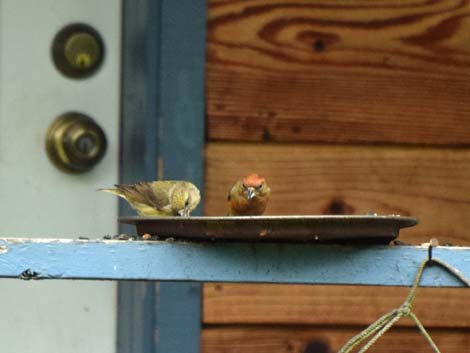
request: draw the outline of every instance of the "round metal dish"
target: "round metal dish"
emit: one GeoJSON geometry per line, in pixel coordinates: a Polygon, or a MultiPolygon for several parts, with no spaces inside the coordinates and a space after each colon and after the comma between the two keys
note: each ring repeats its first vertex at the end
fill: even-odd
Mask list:
{"type": "Polygon", "coordinates": [[[370,215],[363,216],[357,215],[324,215],[318,216],[308,215],[304,216],[297,215],[293,216],[248,216],[202,217],[120,217],[119,222],[135,225],[139,235],[149,234],[161,238],[177,238],[201,240],[290,242],[342,242],[346,241],[359,242],[387,243],[396,238],[401,228],[415,226],[418,222],[416,218],[393,215],[386,216],[370,215]]]}

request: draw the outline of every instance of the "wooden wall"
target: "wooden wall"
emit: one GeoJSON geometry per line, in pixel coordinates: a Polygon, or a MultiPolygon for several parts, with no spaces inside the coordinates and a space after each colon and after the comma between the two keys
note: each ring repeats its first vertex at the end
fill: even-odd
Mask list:
{"type": "MultiPolygon", "coordinates": [[[[273,193],[267,214],[363,214],[370,212],[418,216],[421,225],[402,231],[399,240],[416,245],[437,236],[441,243],[470,244],[470,49],[470,2],[453,0],[209,0],[207,80],[206,215],[221,215],[226,213],[226,193],[235,180],[248,172],[255,171],[266,177],[273,193]]],[[[213,284],[204,285],[202,353],[269,352],[312,353],[333,352],[363,327],[402,302],[408,288],[213,284]]],[[[466,309],[468,289],[423,289],[418,292],[416,312],[433,334],[443,352],[464,352],[470,343],[470,311],[466,309]]],[[[410,322],[405,321],[380,343],[381,352],[429,352],[428,348],[410,322]]]]}

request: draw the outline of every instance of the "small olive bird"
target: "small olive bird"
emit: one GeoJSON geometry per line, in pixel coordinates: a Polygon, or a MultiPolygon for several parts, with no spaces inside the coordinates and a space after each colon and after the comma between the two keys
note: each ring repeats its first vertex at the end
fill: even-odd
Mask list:
{"type": "Polygon", "coordinates": [[[262,215],[266,208],[271,192],[264,178],[260,177],[256,174],[252,173],[240,180],[238,180],[230,190],[228,195],[229,215],[235,216],[236,215],[262,215]]]}
{"type": "Polygon", "coordinates": [[[164,181],[141,182],[131,185],[115,185],[115,188],[99,189],[99,191],[109,192],[125,199],[138,214],[142,216],[189,216],[192,211],[196,208],[200,201],[200,193],[198,188],[190,182],[184,181],[162,180],[164,181]]]}

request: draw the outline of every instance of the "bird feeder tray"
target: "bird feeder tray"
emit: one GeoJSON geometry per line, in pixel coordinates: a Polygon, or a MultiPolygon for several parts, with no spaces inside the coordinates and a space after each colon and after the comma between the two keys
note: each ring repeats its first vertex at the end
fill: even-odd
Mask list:
{"type": "Polygon", "coordinates": [[[214,241],[290,242],[345,243],[343,242],[385,244],[398,237],[401,228],[415,226],[419,222],[415,218],[396,215],[368,215],[364,216],[356,215],[294,215],[292,216],[243,216],[209,217],[119,217],[120,222],[136,226],[137,232],[140,236],[147,234],[163,239],[168,238],[214,241]]]}

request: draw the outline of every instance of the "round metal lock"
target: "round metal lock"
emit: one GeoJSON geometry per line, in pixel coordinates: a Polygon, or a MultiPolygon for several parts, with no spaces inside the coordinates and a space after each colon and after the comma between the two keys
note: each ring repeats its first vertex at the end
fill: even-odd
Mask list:
{"type": "Polygon", "coordinates": [[[62,29],[56,36],[53,41],[52,48],[52,55],[54,63],[58,70],[67,76],[73,78],[84,78],[90,76],[98,69],[102,62],[104,57],[104,47],[103,42],[98,32],[88,25],[82,24],[72,24],[62,29]]]}
{"type": "Polygon", "coordinates": [[[73,173],[82,173],[91,170],[103,157],[107,148],[107,142],[104,132],[96,122],[88,116],[78,113],[66,113],[55,120],[48,129],[46,137],[46,150],[50,160],[56,167],[63,171],[73,173]]]}

